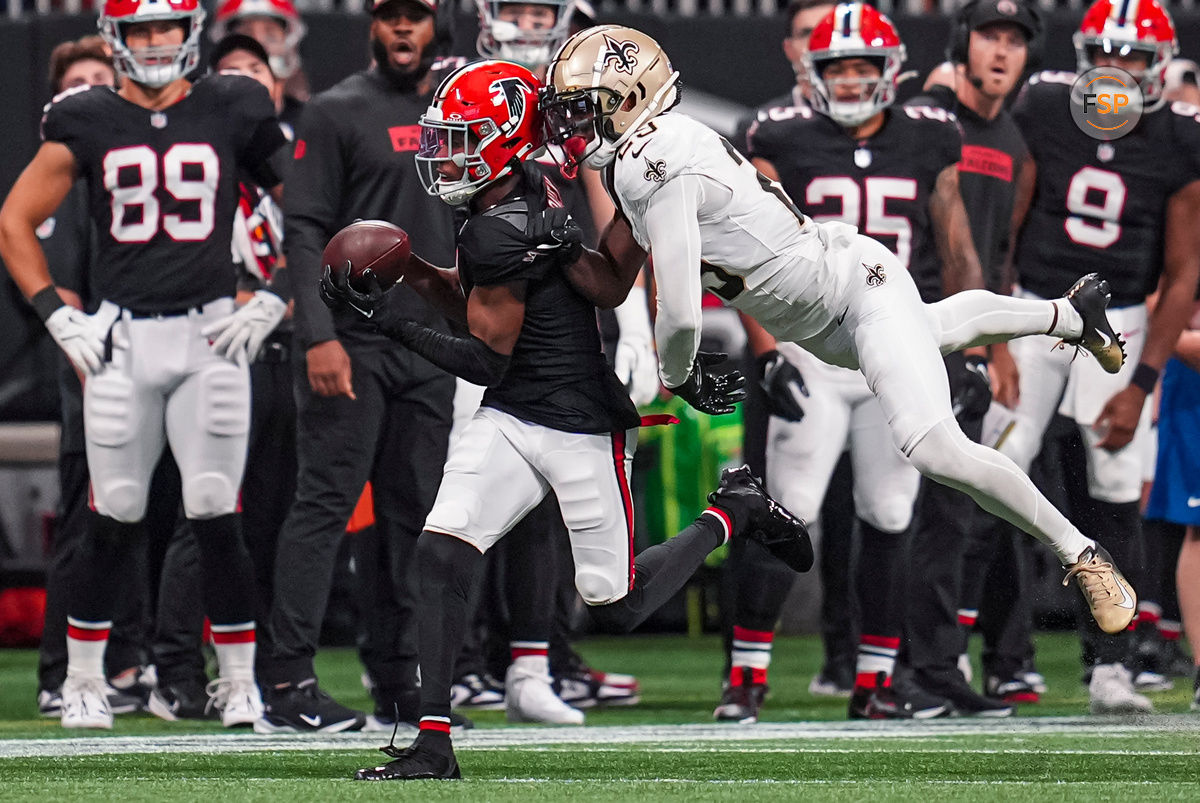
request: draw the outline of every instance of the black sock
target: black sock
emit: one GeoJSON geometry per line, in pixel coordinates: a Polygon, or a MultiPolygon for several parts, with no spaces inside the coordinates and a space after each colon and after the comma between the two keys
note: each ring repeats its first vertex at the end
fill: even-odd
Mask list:
{"type": "Polygon", "coordinates": [[[140,580],[128,576],[131,567],[141,565],[136,559],[137,552],[144,548],[145,529],[142,522],[124,523],[91,510],[88,516],[88,527],[76,558],[75,580],[68,592],[69,596],[68,614],[72,618],[87,622],[111,622],[120,595],[128,592],[132,584],[140,580]]]}
{"type": "Polygon", "coordinates": [[[897,638],[901,635],[904,611],[902,578],[906,575],[908,531],[897,533],[886,533],[859,519],[862,538],[856,581],[856,588],[861,619],[861,636],[897,638]]]}
{"type": "Polygon", "coordinates": [[[1176,576],[1176,570],[1180,553],[1187,528],[1183,525],[1165,522],[1158,522],[1154,532],[1146,531],[1147,542],[1156,536],[1160,543],[1160,563],[1159,561],[1161,620],[1177,623],[1181,621],[1176,576]]]}
{"type": "Polygon", "coordinates": [[[420,593],[417,609],[419,620],[419,650],[421,675],[420,710],[422,730],[448,733],[454,666],[463,642],[469,611],[469,599],[483,555],[476,547],[458,538],[442,533],[423,531],[419,539],[417,557],[420,580],[420,593]]]}
{"type": "Polygon", "coordinates": [[[213,625],[238,624],[254,621],[255,609],[253,569],[248,551],[241,536],[240,525],[240,514],[232,513],[207,519],[189,519],[199,549],[206,613],[213,625]]]}
{"type": "Polygon", "coordinates": [[[602,629],[613,632],[629,632],[660,607],[685,584],[699,567],[710,552],[722,544],[725,537],[724,526],[716,517],[703,514],[677,535],[638,554],[635,560],[635,583],[627,595],[614,603],[591,607],[593,617],[602,629]]]}

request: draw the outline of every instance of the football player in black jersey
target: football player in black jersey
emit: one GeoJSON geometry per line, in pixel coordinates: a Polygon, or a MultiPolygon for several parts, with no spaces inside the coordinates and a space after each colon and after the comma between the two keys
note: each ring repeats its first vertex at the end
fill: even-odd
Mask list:
{"type": "MultiPolygon", "coordinates": [[[[1200,265],[1200,119],[1195,108],[1162,102],[1164,69],[1178,48],[1173,21],[1157,0],[1097,1],[1087,12],[1075,37],[1080,74],[1094,66],[1118,66],[1135,76],[1148,106],[1134,130],[1120,139],[1099,142],[1078,130],[1070,115],[1070,93],[1077,74],[1045,72],[1032,76],[1012,111],[1024,135],[1036,167],[1036,181],[1019,203],[1026,208],[1014,258],[1021,297],[1050,299],[1070,284],[1069,274],[1084,269],[1104,272],[1113,293],[1110,316],[1117,332],[1127,340],[1125,368],[1108,375],[1092,360],[1073,360],[1049,338],[1032,338],[1009,345],[1020,372],[1019,399],[1010,419],[986,427],[1004,434],[997,448],[1026,468],[1041,447],[1043,431],[1056,410],[1077,422],[1087,450],[1088,500],[1081,506],[1119,563],[1136,568],[1142,565],[1140,502],[1150,413],[1146,401],[1189,316],[1200,265]],[[1158,289],[1158,303],[1148,316],[1146,296],[1158,289]]],[[[1125,662],[1130,654],[1130,639],[1124,634],[1108,638],[1089,628],[1096,656],[1089,687],[1093,712],[1148,711],[1150,701],[1134,691],[1125,662]]]]}
{"type": "Polygon", "coordinates": [[[85,433],[94,507],[85,561],[91,575],[73,586],[68,631],[68,673],[63,688],[63,725],[71,727],[111,728],[112,714],[105,699],[102,660],[124,566],[140,543],[151,472],[168,442],[180,468],[185,513],[200,544],[206,606],[221,669],[211,693],[226,725],[249,724],[261,717],[261,701],[254,679],[254,608],[250,562],[240,534],[237,501],[245,457],[249,412],[248,362],[283,315],[286,302],[266,288],[235,312],[235,279],[230,248],[239,174],[269,188],[279,182],[270,160],[284,141],[269,95],[259,83],[241,76],[214,76],[193,84],[184,76],[198,61],[203,12],[194,0],[110,0],[99,18],[100,29],[124,78],[119,92],[97,87],[61,95],[49,106],[42,124],[45,141],[10,193],[0,214],[0,250],[16,281],[86,380],[84,392],[85,433]],[[101,307],[91,316],[64,304],[52,282],[33,229],[61,202],[77,175],[87,180],[92,215],[101,236],[92,280],[101,307]]]}
{"type": "MultiPolygon", "coordinates": [[[[965,495],[927,483],[919,503],[911,553],[903,658],[926,690],[949,697],[961,711],[977,698],[959,665],[965,658],[967,637],[978,615],[985,586],[998,592],[984,622],[986,692],[1009,703],[1037,701],[1037,693],[1019,677],[1032,648],[1030,638],[1031,612],[1022,570],[1030,543],[1002,520],[980,516],[965,495]],[[983,528],[981,518],[995,523],[983,528]]],[[[961,191],[981,264],[985,287],[993,292],[1010,295],[1012,282],[1006,270],[1013,205],[1020,174],[1031,169],[1025,144],[1004,102],[1018,86],[1040,35],[1041,21],[1035,6],[1012,0],[975,0],[961,7],[955,18],[947,54],[950,60],[935,70],[926,81],[926,94],[910,102],[953,111],[963,134],[962,158],[958,166],[961,191]]],[[[992,344],[986,369],[990,366],[1001,402],[1011,404],[1016,388],[1016,374],[1006,344],[992,344]]],[[[989,389],[981,380],[976,400],[959,412],[959,423],[974,440],[981,439],[982,421],[988,405],[989,389]]]]}
{"type": "MultiPolygon", "coordinates": [[[[804,56],[812,86],[811,106],[777,111],[773,119],[757,122],[748,136],[749,154],[762,173],[775,179],[818,220],[848,222],[890,246],[915,280],[925,303],[935,303],[948,293],[980,286],[980,271],[958,189],[959,129],[948,112],[922,105],[890,109],[904,54],[903,46],[891,22],[870,7],[842,3],[816,27],[804,56]]],[[[851,717],[933,717],[948,711],[947,702],[892,679],[901,631],[902,568],[907,560],[908,531],[920,476],[894,446],[881,408],[860,373],[827,365],[787,343],[780,347],[804,378],[803,415],[796,420],[772,417],[767,449],[768,484],[808,520],[815,518],[839,455],[848,441],[854,466],[855,498],[862,540],[857,587],[861,623],[851,717]]],[[[730,686],[717,718],[742,719],[743,709],[761,696],[740,675],[763,669],[769,627],[778,617],[790,582],[765,599],[759,582],[740,590],[730,686]]],[[[957,702],[964,713],[1003,709],[967,692],[957,702]]],[[[961,354],[946,357],[952,378],[960,375],[961,354]]]]}
{"type": "MultiPolygon", "coordinates": [[[[487,388],[482,405],[451,449],[435,505],[427,518],[418,549],[421,581],[420,626],[422,684],[420,734],[408,750],[388,749],[395,761],[356,774],[362,780],[460,777],[449,736],[451,671],[463,637],[468,600],[483,554],[553,488],[570,533],[577,588],[599,622],[628,631],[669,598],[687,580],[708,553],[734,535],[766,540],[803,570],[811,563],[811,548],[802,524],[771,500],[745,469],[726,471],[708,509],[680,534],[633,557],[629,474],[640,417],[601,352],[593,303],[568,284],[562,265],[575,260],[579,249],[561,245],[548,251],[534,245],[524,231],[555,200],[545,177],[524,164],[543,144],[536,78],[519,64],[485,61],[462,68],[444,80],[423,120],[422,146],[417,158],[428,191],[458,208],[457,277],[441,274],[415,258],[407,281],[436,287],[445,311],[467,327],[466,335],[448,335],[429,329],[389,302],[395,291],[360,293],[351,288],[343,265],[336,274],[328,267],[321,286],[329,304],[364,310],[379,329],[451,372],[487,388]],[[465,297],[452,295],[459,282],[465,297]]],[[[716,375],[706,402],[723,411],[743,396],[739,374],[716,375]]],[[[715,374],[708,355],[702,356],[707,374],[715,374]]]]}

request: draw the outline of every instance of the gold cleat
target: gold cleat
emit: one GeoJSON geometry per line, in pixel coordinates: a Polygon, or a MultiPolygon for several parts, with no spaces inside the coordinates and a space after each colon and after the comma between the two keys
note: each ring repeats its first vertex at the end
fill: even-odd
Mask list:
{"type": "Polygon", "coordinates": [[[1082,335],[1076,339],[1064,339],[1064,343],[1085,349],[1092,354],[1107,373],[1115,374],[1120,370],[1125,360],[1124,341],[1113,329],[1107,318],[1106,311],[1111,295],[1109,284],[1095,272],[1081,277],[1064,296],[1080,315],[1083,323],[1082,335]]]}
{"type": "Polygon", "coordinates": [[[1076,563],[1069,565],[1062,585],[1067,586],[1071,579],[1075,578],[1094,617],[1101,629],[1110,634],[1120,633],[1128,627],[1136,614],[1137,598],[1133,588],[1115,566],[1112,558],[1106,550],[1097,545],[1081,552],[1076,563]]]}

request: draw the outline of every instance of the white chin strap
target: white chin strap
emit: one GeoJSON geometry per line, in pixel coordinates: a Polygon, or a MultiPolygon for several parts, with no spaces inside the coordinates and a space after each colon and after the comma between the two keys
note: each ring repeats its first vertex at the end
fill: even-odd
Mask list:
{"type": "Polygon", "coordinates": [[[871,101],[835,101],[831,100],[828,105],[830,117],[843,126],[856,126],[865,122],[873,116],[877,110],[875,104],[871,101]]]}

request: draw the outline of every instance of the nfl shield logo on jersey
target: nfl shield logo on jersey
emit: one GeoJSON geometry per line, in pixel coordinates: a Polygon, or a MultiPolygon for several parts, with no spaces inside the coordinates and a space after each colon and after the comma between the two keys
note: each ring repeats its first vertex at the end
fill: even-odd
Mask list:
{"type": "Polygon", "coordinates": [[[854,159],[855,165],[861,169],[866,169],[872,164],[872,155],[870,150],[865,148],[857,148],[854,153],[854,159]]]}
{"type": "Polygon", "coordinates": [[[152,127],[159,129],[165,128],[167,124],[167,115],[161,112],[156,112],[151,115],[150,120],[152,127]]]}
{"type": "Polygon", "coordinates": [[[1097,152],[1097,157],[1100,162],[1110,162],[1115,156],[1115,147],[1110,143],[1105,142],[1098,145],[1097,152]]]}

